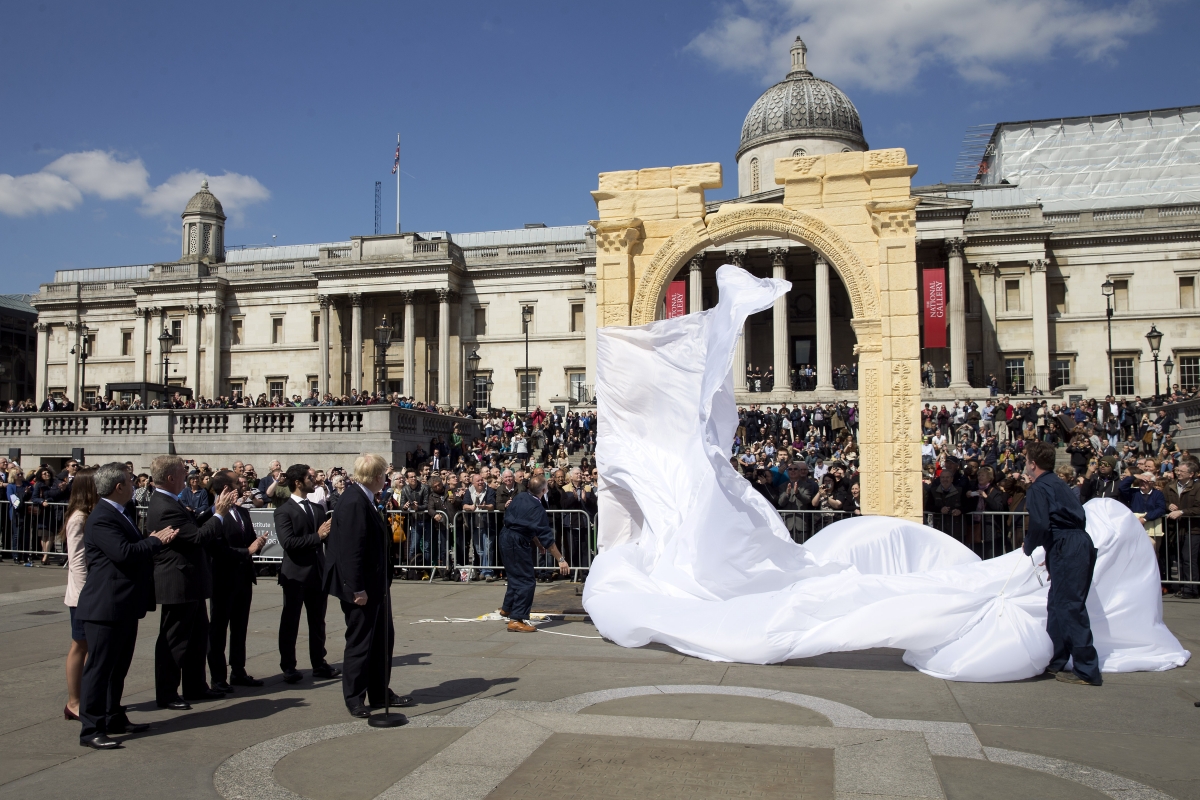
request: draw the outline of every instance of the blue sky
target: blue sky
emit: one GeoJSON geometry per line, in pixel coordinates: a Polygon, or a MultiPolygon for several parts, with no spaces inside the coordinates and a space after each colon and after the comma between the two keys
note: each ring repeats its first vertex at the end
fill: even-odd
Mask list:
{"type": "Polygon", "coordinates": [[[383,229],[394,226],[394,178],[389,174],[397,131],[403,136],[403,229],[461,231],[519,227],[524,223],[583,224],[596,212],[589,194],[600,171],[721,160],[726,182],[710,199],[736,194],[734,155],[744,114],[762,91],[786,72],[788,43],[798,32],[808,42],[810,68],[839,85],[856,102],[871,147],[906,147],[921,184],[950,179],[965,127],[980,123],[1200,104],[1194,54],[1200,3],[1037,0],[746,0],[730,2],[306,3],[56,3],[47,1],[0,5],[0,268],[5,292],[34,291],[58,269],[144,263],[178,258],[180,210],[204,174],[210,176],[231,217],[228,244],[327,242],[374,231],[373,182],[383,181],[383,229]]]}

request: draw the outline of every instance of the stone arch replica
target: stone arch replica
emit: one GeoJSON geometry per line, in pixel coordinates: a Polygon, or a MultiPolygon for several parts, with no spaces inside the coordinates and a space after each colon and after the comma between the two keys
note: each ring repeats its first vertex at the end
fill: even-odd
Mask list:
{"type": "Polygon", "coordinates": [[[922,500],[920,441],[919,345],[919,301],[915,255],[915,199],[910,196],[910,180],[917,167],[909,165],[903,148],[777,159],[775,166],[776,183],[784,185],[783,203],[725,203],[714,213],[707,215],[703,190],[722,186],[721,165],[716,163],[602,173],[594,197],[601,218],[592,223],[597,231],[597,311],[600,326],[645,324],[660,317],[667,284],[691,257],[706,248],[760,235],[788,238],[813,248],[836,270],[850,295],[859,361],[859,435],[863,512],[920,520],[922,500]]]}

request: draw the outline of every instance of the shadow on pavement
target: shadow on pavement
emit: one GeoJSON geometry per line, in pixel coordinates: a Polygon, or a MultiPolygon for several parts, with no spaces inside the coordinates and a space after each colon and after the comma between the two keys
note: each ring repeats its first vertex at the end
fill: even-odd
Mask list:
{"type": "MultiPolygon", "coordinates": [[[[234,722],[263,719],[286,710],[307,705],[307,702],[299,698],[256,698],[206,710],[197,710],[194,705],[192,712],[185,712],[176,717],[152,723],[150,730],[140,734],[136,734],[129,738],[142,738],[229,723],[234,722]]],[[[127,707],[132,711],[154,709],[153,702],[127,707]]]]}
{"type": "Polygon", "coordinates": [[[437,686],[412,690],[410,694],[416,699],[424,697],[434,702],[440,702],[478,695],[496,686],[518,682],[519,678],[511,677],[504,677],[495,679],[475,678],[465,678],[446,681],[437,686]]]}

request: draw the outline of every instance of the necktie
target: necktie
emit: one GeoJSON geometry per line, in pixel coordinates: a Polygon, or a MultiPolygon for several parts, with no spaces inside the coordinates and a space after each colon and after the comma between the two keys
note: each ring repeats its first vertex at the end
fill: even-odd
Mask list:
{"type": "Polygon", "coordinates": [[[302,504],[310,520],[310,523],[315,531],[316,526],[315,521],[315,516],[311,504],[308,500],[304,500],[302,504]]]}

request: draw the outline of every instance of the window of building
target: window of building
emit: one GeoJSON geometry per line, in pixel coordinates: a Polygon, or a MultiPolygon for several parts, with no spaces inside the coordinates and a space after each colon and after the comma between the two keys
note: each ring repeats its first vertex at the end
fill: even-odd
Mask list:
{"type": "Polygon", "coordinates": [[[284,394],[285,384],[285,380],[280,378],[272,378],[268,380],[268,387],[269,399],[274,399],[278,397],[282,398],[284,394]]]}
{"type": "Polygon", "coordinates": [[[487,335],[487,308],[481,306],[474,309],[474,332],[476,337],[487,335]]]}
{"type": "Polygon", "coordinates": [[[183,328],[183,321],[180,319],[172,319],[170,322],[170,331],[172,338],[172,343],[173,347],[177,347],[183,345],[183,338],[182,334],[183,328]]]}
{"type": "Polygon", "coordinates": [[[133,331],[121,331],[121,356],[129,356],[133,354],[133,331]]]}
{"type": "Polygon", "coordinates": [[[571,332],[584,332],[585,328],[584,317],[584,305],[581,303],[573,303],[571,306],[571,332]]]}
{"type": "Polygon", "coordinates": [[[1025,390],[1025,358],[1009,358],[1005,360],[1005,372],[1007,391],[1012,394],[1023,394],[1025,390]]]}
{"type": "Polygon", "coordinates": [[[240,380],[231,380],[229,383],[231,396],[242,396],[244,393],[244,381],[240,380]]]}
{"type": "Polygon", "coordinates": [[[243,320],[239,318],[231,319],[231,344],[236,346],[243,344],[243,320]]]}
{"type": "Polygon", "coordinates": [[[283,318],[279,317],[272,317],[272,344],[279,344],[283,343],[283,318]]]}
{"type": "Polygon", "coordinates": [[[1048,293],[1049,309],[1051,313],[1063,314],[1067,313],[1067,286],[1065,282],[1055,282],[1048,285],[1048,293]]]}
{"type": "Polygon", "coordinates": [[[1117,396],[1130,396],[1136,393],[1134,377],[1135,373],[1135,359],[1126,357],[1113,359],[1113,374],[1114,390],[1117,396]]]}
{"type": "Polygon", "coordinates": [[[569,386],[570,391],[569,395],[573,403],[581,403],[590,401],[586,387],[586,373],[582,372],[573,372],[568,374],[569,386]]]}
{"type": "Polygon", "coordinates": [[[750,165],[751,179],[751,193],[757,193],[760,189],[760,172],[759,161],[757,157],[751,159],[750,165]]]}
{"type": "Polygon", "coordinates": [[[537,372],[530,371],[519,373],[519,395],[520,393],[519,405],[523,407],[527,406],[531,408],[537,405],[537,390],[538,376],[537,372]]]}
{"type": "Polygon", "coordinates": [[[490,399],[490,394],[487,384],[490,374],[480,374],[474,375],[472,399],[477,409],[485,409],[490,408],[491,404],[490,399]]]}
{"type": "Polygon", "coordinates": [[[1179,307],[1182,309],[1190,309],[1195,308],[1195,276],[1183,276],[1178,278],[1179,288],[1179,307]]]}
{"type": "Polygon", "coordinates": [[[311,342],[320,342],[320,315],[315,313],[312,317],[311,334],[311,342]]]}
{"type": "Polygon", "coordinates": [[[83,390],[83,395],[85,402],[90,405],[95,403],[99,391],[97,387],[85,387],[83,390]]]}
{"type": "Polygon", "coordinates": [[[1068,359],[1056,359],[1051,362],[1050,384],[1049,389],[1054,390],[1061,386],[1068,385],[1071,383],[1071,361],[1068,359]]]}
{"type": "Polygon", "coordinates": [[[1009,312],[1016,312],[1021,310],[1021,302],[1020,281],[1017,279],[1005,280],[1005,310],[1009,312]]]}
{"type": "Polygon", "coordinates": [[[427,387],[429,398],[437,398],[439,394],[438,389],[438,372],[429,372],[427,379],[427,387]]]}
{"type": "Polygon", "coordinates": [[[802,148],[796,148],[791,155],[794,157],[801,157],[806,155],[806,151],[802,148]]]}
{"type": "Polygon", "coordinates": [[[1120,312],[1129,310],[1129,281],[1125,279],[1113,281],[1114,285],[1114,310],[1120,312]]]}
{"type": "Polygon", "coordinates": [[[403,342],[403,334],[404,322],[402,310],[396,310],[391,313],[390,317],[392,330],[392,342],[403,342]]]}
{"type": "Polygon", "coordinates": [[[1180,356],[1178,359],[1178,382],[1182,390],[1187,391],[1191,391],[1200,386],[1200,356],[1180,356]]]}
{"type": "Polygon", "coordinates": [[[972,301],[973,284],[972,281],[968,280],[964,282],[963,299],[964,314],[972,314],[973,299],[972,301]]]}
{"type": "Polygon", "coordinates": [[[387,390],[389,394],[395,394],[402,395],[404,394],[403,381],[402,379],[391,379],[389,378],[387,382],[387,390]]]}

